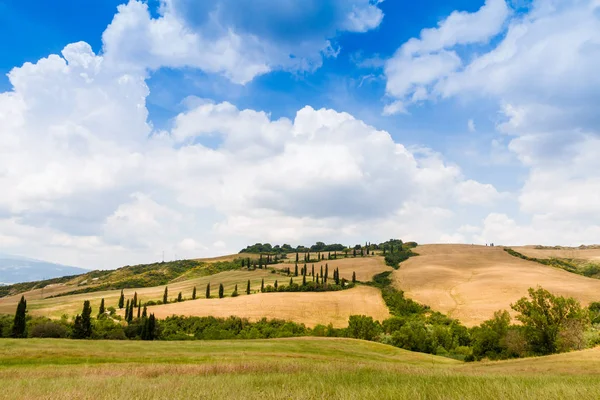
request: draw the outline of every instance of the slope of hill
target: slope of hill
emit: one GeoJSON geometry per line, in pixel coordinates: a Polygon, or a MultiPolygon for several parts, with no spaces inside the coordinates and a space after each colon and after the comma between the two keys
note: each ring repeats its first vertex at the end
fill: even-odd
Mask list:
{"type": "Polygon", "coordinates": [[[518,247],[510,247],[520,253],[530,257],[543,259],[544,258],[559,258],[581,260],[595,261],[600,262],[600,248],[570,248],[564,247],[559,249],[551,248],[538,248],[538,246],[516,246],[518,247]]]}
{"type": "Polygon", "coordinates": [[[414,249],[419,255],[402,263],[400,269],[393,274],[396,287],[405,291],[406,296],[462,321],[467,326],[472,326],[492,317],[494,311],[506,309],[510,311],[510,304],[527,294],[527,289],[539,285],[555,294],[575,297],[585,305],[600,300],[600,281],[511,256],[500,247],[493,247],[466,245],[423,245],[414,249]]]}
{"type": "Polygon", "coordinates": [[[59,277],[77,275],[90,271],[82,268],[75,267],[52,263],[44,261],[31,259],[23,257],[5,254],[0,254],[0,283],[7,285],[15,283],[37,281],[59,277]]]}
{"type": "Polygon", "coordinates": [[[544,357],[497,362],[464,363],[441,357],[411,352],[376,343],[350,339],[307,338],[231,341],[167,342],[76,341],[55,339],[21,340],[6,339],[0,342],[1,386],[0,399],[83,399],[106,400],[129,398],[159,399],[168,398],[188,399],[201,397],[236,399],[470,399],[600,399],[600,353],[597,349],[544,357]]]}

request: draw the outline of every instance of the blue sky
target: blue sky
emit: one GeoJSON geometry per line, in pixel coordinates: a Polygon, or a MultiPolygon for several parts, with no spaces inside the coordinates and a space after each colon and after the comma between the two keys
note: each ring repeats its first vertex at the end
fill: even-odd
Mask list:
{"type": "Polygon", "coordinates": [[[11,195],[0,201],[0,250],[73,265],[114,268],[122,263],[152,260],[164,251],[193,257],[230,252],[256,241],[308,243],[318,240],[349,242],[393,238],[434,242],[581,244],[598,241],[598,177],[591,152],[599,145],[594,107],[600,86],[595,76],[599,5],[591,0],[475,1],[469,0],[414,2],[361,0],[285,1],[205,0],[58,2],[0,0],[0,86],[0,156],[0,186],[11,195]]]}

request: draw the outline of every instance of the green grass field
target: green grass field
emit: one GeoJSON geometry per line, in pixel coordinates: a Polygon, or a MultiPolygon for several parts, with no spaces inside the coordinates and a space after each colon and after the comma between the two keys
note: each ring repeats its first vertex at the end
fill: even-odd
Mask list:
{"type": "Polygon", "coordinates": [[[53,340],[0,340],[0,399],[254,399],[562,399],[600,399],[600,349],[546,357],[499,362],[466,364],[446,358],[406,351],[376,343],[348,339],[298,338],[292,339],[246,341],[140,342],[53,340]]]}

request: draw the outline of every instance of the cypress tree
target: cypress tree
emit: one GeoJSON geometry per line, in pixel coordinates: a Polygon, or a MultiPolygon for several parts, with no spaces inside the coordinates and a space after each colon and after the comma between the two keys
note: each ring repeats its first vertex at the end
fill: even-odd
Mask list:
{"type": "Polygon", "coordinates": [[[312,265],[312,273],[311,274],[313,277],[314,278],[315,273],[314,266],[314,262],[312,265]]]}
{"type": "Polygon", "coordinates": [[[264,277],[261,282],[261,292],[264,292],[264,277]]]}
{"type": "Polygon", "coordinates": [[[81,317],[81,323],[83,338],[87,338],[91,337],[92,332],[91,317],[92,309],[88,300],[87,299],[84,303],[82,312],[81,317]]]}
{"type": "Polygon", "coordinates": [[[337,259],[337,251],[334,251],[334,259],[337,259]]]}
{"type": "Polygon", "coordinates": [[[328,276],[328,264],[326,264],[325,269],[324,282],[327,282],[328,276]]]}
{"type": "Polygon", "coordinates": [[[295,258],[296,264],[299,260],[299,254],[300,253],[296,252],[296,260],[295,258]]]}
{"type": "Polygon", "coordinates": [[[331,254],[332,253],[328,252],[328,260],[331,260],[331,254]]]}
{"type": "Polygon", "coordinates": [[[137,305],[137,292],[134,293],[133,304],[135,308],[137,305]]]}
{"type": "Polygon", "coordinates": [[[133,300],[129,305],[129,311],[128,315],[127,322],[132,322],[133,318],[134,308],[133,300]]]}
{"type": "Polygon", "coordinates": [[[258,263],[259,266],[259,269],[262,269],[262,254],[260,254],[259,263],[258,261],[259,265],[258,263]]]}
{"type": "Polygon", "coordinates": [[[183,301],[182,292],[179,292],[177,300],[177,302],[181,302],[183,301]]]}
{"type": "Polygon", "coordinates": [[[211,298],[210,291],[210,283],[208,283],[206,287],[206,298],[209,299],[211,298]]]}
{"type": "Polygon", "coordinates": [[[295,267],[294,276],[298,276],[298,265],[296,262],[295,267]]]}
{"type": "Polygon", "coordinates": [[[125,301],[124,294],[123,290],[121,290],[121,292],[118,304],[119,309],[123,309],[125,301]]]}
{"type": "Polygon", "coordinates": [[[101,315],[105,314],[105,301],[103,297],[100,304],[98,316],[100,317],[101,315]]]}
{"type": "Polygon", "coordinates": [[[18,304],[15,315],[11,337],[16,338],[26,338],[26,301],[23,295],[18,304]]]}
{"type": "Polygon", "coordinates": [[[322,280],[324,275],[323,272],[323,267],[321,264],[321,267],[320,274],[322,280]]]}
{"type": "Polygon", "coordinates": [[[156,322],[154,314],[150,314],[150,317],[144,320],[144,324],[142,329],[141,338],[143,340],[155,340],[156,322]]]}
{"type": "Polygon", "coordinates": [[[125,313],[124,318],[127,322],[129,315],[129,305],[130,303],[128,298],[126,304],[125,309],[125,313]]]}
{"type": "Polygon", "coordinates": [[[238,295],[238,286],[236,283],[234,290],[232,294],[232,297],[237,297],[238,295]]]}
{"type": "Polygon", "coordinates": [[[356,275],[354,271],[352,277],[352,282],[355,283],[356,283],[356,275]]]}
{"type": "Polygon", "coordinates": [[[306,275],[303,275],[303,279],[302,284],[304,287],[306,284],[306,275]]]}
{"type": "Polygon", "coordinates": [[[339,274],[339,270],[340,269],[336,268],[335,273],[335,282],[338,286],[340,282],[339,274]]]}
{"type": "Polygon", "coordinates": [[[274,283],[274,288],[277,289],[278,287],[278,282],[276,279],[274,283]]]}
{"type": "Polygon", "coordinates": [[[247,268],[250,269],[251,269],[251,261],[249,257],[247,259],[247,268]]]}
{"type": "Polygon", "coordinates": [[[291,276],[290,279],[289,286],[291,287],[293,284],[293,279],[291,276]]]}
{"type": "Polygon", "coordinates": [[[319,280],[319,275],[317,275],[316,278],[316,283],[319,284],[320,283],[319,280]]]}
{"type": "Polygon", "coordinates": [[[142,318],[147,318],[147,307],[145,304],[143,310],[142,314],[142,318]]]}
{"type": "Polygon", "coordinates": [[[138,302],[138,306],[137,319],[140,319],[141,315],[141,302],[142,301],[138,302]]]}
{"type": "Polygon", "coordinates": [[[163,304],[167,304],[168,302],[168,286],[165,286],[165,288],[163,296],[163,304]]]}
{"type": "Polygon", "coordinates": [[[251,287],[250,280],[247,281],[247,286],[246,293],[249,295],[251,291],[251,287]]]}
{"type": "Polygon", "coordinates": [[[219,287],[219,298],[223,298],[224,296],[224,289],[223,284],[220,284],[219,287]]]}
{"type": "Polygon", "coordinates": [[[303,269],[303,275],[306,275],[307,273],[307,265],[305,262],[303,269]]]}
{"type": "Polygon", "coordinates": [[[353,252],[353,257],[356,257],[356,250],[354,247],[353,252]]]}
{"type": "Polygon", "coordinates": [[[245,262],[245,261],[242,257],[241,264],[242,269],[245,265],[244,266],[245,262]]]}
{"type": "Polygon", "coordinates": [[[194,286],[193,289],[192,296],[192,300],[195,300],[196,298],[197,293],[196,286],[194,286]]]}

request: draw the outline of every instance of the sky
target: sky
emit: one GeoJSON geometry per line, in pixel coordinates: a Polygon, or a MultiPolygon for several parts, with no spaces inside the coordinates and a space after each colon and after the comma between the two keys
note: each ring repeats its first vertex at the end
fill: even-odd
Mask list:
{"type": "Polygon", "coordinates": [[[0,239],[0,252],[101,270],[164,259],[200,257],[231,253],[256,242],[311,244],[319,241],[352,244],[397,238],[425,243],[445,243],[574,245],[600,243],[600,73],[600,0],[430,0],[422,3],[397,0],[116,0],[82,1],[0,0],[0,239]]]}

